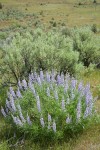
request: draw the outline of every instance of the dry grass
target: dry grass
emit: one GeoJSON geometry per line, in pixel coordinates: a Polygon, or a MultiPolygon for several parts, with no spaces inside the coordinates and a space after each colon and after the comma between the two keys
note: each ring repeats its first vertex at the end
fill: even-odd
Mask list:
{"type": "MultiPolygon", "coordinates": [[[[99,28],[100,24],[100,6],[99,4],[95,7],[92,3],[87,5],[83,5],[79,6],[78,3],[78,1],[74,0],[70,0],[69,2],[65,0],[61,1],[61,0],[26,0],[8,0],[10,1],[5,0],[1,0],[4,6],[3,9],[4,11],[9,8],[12,9],[18,9],[24,12],[31,13],[35,13],[39,14],[42,10],[43,12],[43,16],[39,16],[39,19],[42,19],[42,22],[46,24],[47,24],[53,17],[56,22],[64,22],[66,25],[71,26],[79,26],[87,24],[97,24],[99,28]],[[27,11],[26,9],[27,7],[27,11]]],[[[0,25],[2,28],[4,24],[8,26],[9,26],[9,22],[2,22],[0,25]]],[[[97,2],[99,2],[98,0],[97,2]]]]}

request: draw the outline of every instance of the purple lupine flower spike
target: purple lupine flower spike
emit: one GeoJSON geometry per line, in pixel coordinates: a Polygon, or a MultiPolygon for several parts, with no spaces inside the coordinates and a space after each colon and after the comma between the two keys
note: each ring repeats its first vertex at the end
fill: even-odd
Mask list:
{"type": "Polygon", "coordinates": [[[10,87],[10,93],[13,97],[14,99],[16,97],[15,93],[12,87],[10,87]]]}
{"type": "Polygon", "coordinates": [[[33,83],[35,80],[34,74],[32,73],[30,74],[31,82],[33,83]]]}
{"type": "Polygon", "coordinates": [[[48,122],[51,122],[51,116],[48,112],[48,122]]]}
{"type": "Polygon", "coordinates": [[[22,89],[22,85],[19,79],[18,84],[18,86],[21,91],[22,89]]]}
{"type": "Polygon", "coordinates": [[[51,116],[48,112],[48,129],[51,129],[51,119],[52,121],[51,116]]]}
{"type": "Polygon", "coordinates": [[[18,108],[20,117],[23,123],[27,122],[26,121],[24,118],[24,116],[23,116],[20,104],[17,105],[18,108]]]}
{"type": "Polygon", "coordinates": [[[37,80],[38,83],[41,87],[42,83],[40,77],[38,75],[37,80]]]}
{"type": "Polygon", "coordinates": [[[23,81],[22,79],[22,84],[24,89],[27,90],[27,83],[25,79],[23,81]]]}
{"type": "Polygon", "coordinates": [[[42,69],[40,72],[40,77],[41,81],[44,81],[44,75],[42,69]]]}
{"type": "Polygon", "coordinates": [[[40,113],[41,111],[41,109],[39,96],[36,96],[37,104],[37,108],[40,113]]]}
{"type": "Polygon", "coordinates": [[[37,78],[38,76],[36,72],[34,72],[34,81],[37,81],[37,78]]]}
{"type": "Polygon", "coordinates": [[[58,74],[57,77],[57,84],[60,85],[62,84],[61,76],[58,74]]]}
{"type": "Polygon", "coordinates": [[[19,126],[23,126],[23,124],[18,116],[16,118],[17,123],[19,126]]]}
{"type": "Polygon", "coordinates": [[[54,120],[53,123],[52,127],[54,132],[56,132],[56,122],[54,120]]]}
{"type": "Polygon", "coordinates": [[[74,89],[75,89],[77,84],[77,80],[73,79],[71,81],[71,88],[74,89]]]}
{"type": "Polygon", "coordinates": [[[75,92],[74,94],[73,90],[71,90],[71,99],[74,100],[75,96],[75,92]]]}
{"type": "Polygon", "coordinates": [[[32,78],[30,73],[29,75],[29,82],[33,83],[32,82],[32,78]]]}
{"type": "Polygon", "coordinates": [[[68,89],[68,83],[66,83],[64,87],[64,93],[66,93],[68,89]]]}
{"type": "Polygon", "coordinates": [[[50,87],[50,89],[53,90],[53,86],[51,82],[50,87]]]}
{"type": "Polygon", "coordinates": [[[67,99],[66,104],[69,104],[70,103],[70,99],[68,95],[67,99]]]}
{"type": "Polygon", "coordinates": [[[50,88],[48,86],[46,92],[48,97],[50,97],[50,88]]]}
{"type": "Polygon", "coordinates": [[[61,104],[62,110],[65,110],[65,101],[63,96],[61,104]]]}
{"type": "Polygon", "coordinates": [[[6,98],[6,106],[10,111],[11,109],[10,100],[9,102],[6,98]]]}
{"type": "Polygon", "coordinates": [[[53,70],[51,76],[51,80],[54,84],[55,80],[55,72],[53,70]]]}
{"type": "Polygon", "coordinates": [[[71,123],[71,118],[68,114],[68,117],[66,119],[66,123],[69,124],[71,123]]]}
{"type": "Polygon", "coordinates": [[[90,94],[90,84],[89,83],[85,86],[84,91],[84,95],[88,94],[89,92],[90,94]]]}
{"type": "Polygon", "coordinates": [[[17,89],[16,94],[18,98],[22,98],[21,92],[20,91],[18,86],[18,91],[17,89]]]}
{"type": "Polygon", "coordinates": [[[83,82],[80,82],[78,86],[78,91],[82,91],[83,89],[83,82]]]}
{"type": "Polygon", "coordinates": [[[15,124],[18,125],[17,119],[18,118],[13,116],[13,115],[11,115],[15,124]]]}
{"type": "Polygon", "coordinates": [[[47,82],[50,82],[51,81],[50,76],[50,75],[47,71],[46,73],[46,78],[47,82]]]}
{"type": "Polygon", "coordinates": [[[16,125],[23,126],[23,124],[17,115],[17,117],[16,117],[12,115],[13,120],[16,125]]]}
{"type": "Polygon", "coordinates": [[[7,115],[3,107],[1,105],[1,112],[5,118],[7,115]]]}
{"type": "Polygon", "coordinates": [[[32,125],[32,123],[28,114],[27,112],[27,123],[30,125],[32,125]]]}
{"type": "Polygon", "coordinates": [[[89,107],[86,107],[86,109],[84,113],[84,116],[82,117],[87,118],[89,115],[89,107]]]}
{"type": "Polygon", "coordinates": [[[62,71],[61,76],[61,80],[63,86],[64,84],[64,73],[62,71]]]}
{"type": "Polygon", "coordinates": [[[58,99],[58,93],[56,89],[54,92],[54,96],[57,101],[58,99]]]}
{"type": "Polygon", "coordinates": [[[41,117],[40,120],[41,126],[44,127],[45,125],[43,117],[41,117]]]}
{"type": "Polygon", "coordinates": [[[81,101],[79,101],[77,105],[77,116],[76,114],[77,117],[77,121],[80,121],[81,115],[81,101]]]}
{"type": "Polygon", "coordinates": [[[10,102],[11,108],[14,110],[12,111],[16,111],[16,109],[13,97],[11,95],[10,98],[10,102]]]}
{"type": "Polygon", "coordinates": [[[10,99],[11,95],[7,90],[7,96],[10,101],[10,99]]]}

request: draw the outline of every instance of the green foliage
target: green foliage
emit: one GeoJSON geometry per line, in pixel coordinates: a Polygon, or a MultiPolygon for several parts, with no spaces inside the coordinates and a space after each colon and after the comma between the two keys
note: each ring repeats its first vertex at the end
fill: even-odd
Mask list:
{"type": "Polygon", "coordinates": [[[7,142],[3,141],[5,142],[1,142],[0,145],[0,150],[10,150],[8,146],[7,142]]]}
{"type": "Polygon", "coordinates": [[[96,66],[99,62],[100,54],[100,46],[99,48],[100,42],[100,36],[96,37],[89,27],[86,27],[82,28],[76,28],[72,29],[64,28],[58,31],[57,27],[53,29],[48,31],[44,31],[43,29],[38,28],[33,31],[27,31],[26,29],[24,34],[24,29],[18,33],[13,34],[6,39],[5,43],[1,46],[3,50],[3,61],[1,69],[1,73],[8,73],[11,80],[14,78],[18,82],[18,78],[22,78],[23,76],[27,77],[29,73],[33,70],[40,70],[41,67],[43,71],[44,70],[48,70],[55,69],[61,72],[63,71],[64,73],[68,72],[72,75],[75,75],[83,70],[83,65],[89,67],[91,63],[92,64],[96,66]]]}
{"type": "Polygon", "coordinates": [[[91,28],[91,30],[95,33],[97,33],[97,25],[95,24],[93,24],[91,28]]]}
{"type": "Polygon", "coordinates": [[[91,30],[89,27],[86,27],[82,28],[75,28],[75,29],[72,34],[73,34],[74,50],[79,52],[80,56],[79,54],[79,59],[84,65],[85,66],[89,67],[89,66],[91,63],[97,65],[99,63],[100,53],[100,37],[95,35],[91,30]]]}
{"type": "MultiPolygon", "coordinates": [[[[13,91],[10,87],[10,94],[9,101],[7,102],[6,100],[6,103],[5,108],[9,110],[7,113],[6,120],[9,124],[11,124],[12,129],[11,130],[16,132],[16,135],[20,135],[24,134],[26,138],[30,138],[29,137],[35,141],[42,142],[48,142],[60,140],[61,141],[64,139],[68,139],[73,137],[82,132],[84,128],[86,128],[91,121],[95,117],[94,112],[94,99],[90,96],[92,96],[88,84],[84,87],[81,83],[77,86],[77,82],[75,79],[71,79],[67,74],[65,81],[63,74],[57,76],[57,80],[51,81],[48,80],[49,74],[41,76],[41,75],[36,77],[36,73],[35,71],[34,77],[31,73],[30,78],[28,83],[29,87],[25,90],[24,88],[26,84],[24,86],[23,82],[21,83],[23,86],[24,92],[22,89],[21,92],[22,96],[23,97],[14,99],[13,95],[10,95],[14,92],[13,91]],[[32,80],[35,76],[36,78],[32,84],[32,80]],[[11,107],[8,106],[8,102],[10,102],[9,103],[11,107]]],[[[54,75],[54,73],[50,75],[50,76],[54,75]]],[[[24,82],[25,83],[25,79],[24,82]]]]}
{"type": "Polygon", "coordinates": [[[2,3],[0,3],[0,9],[2,9],[3,5],[2,7],[2,3]]]}

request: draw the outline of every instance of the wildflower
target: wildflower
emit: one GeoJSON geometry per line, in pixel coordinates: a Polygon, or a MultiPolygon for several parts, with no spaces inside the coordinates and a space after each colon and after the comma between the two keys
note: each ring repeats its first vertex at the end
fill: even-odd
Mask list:
{"type": "Polygon", "coordinates": [[[20,91],[18,86],[18,91],[17,89],[16,94],[18,98],[22,98],[21,92],[20,91]]]}
{"type": "Polygon", "coordinates": [[[90,93],[86,93],[86,100],[85,98],[86,102],[87,107],[92,101],[92,94],[90,93]]]}
{"type": "Polygon", "coordinates": [[[30,82],[29,87],[34,95],[35,97],[36,95],[36,91],[33,84],[32,85],[30,82]]]}
{"type": "Polygon", "coordinates": [[[44,79],[44,75],[42,69],[40,72],[40,78],[42,82],[44,79]]]}
{"type": "Polygon", "coordinates": [[[12,87],[10,87],[10,93],[13,97],[14,99],[16,97],[15,93],[12,87]]]}
{"type": "Polygon", "coordinates": [[[54,120],[53,122],[53,126],[52,127],[54,132],[56,132],[56,124],[54,120]]]}
{"type": "Polygon", "coordinates": [[[1,112],[5,118],[7,115],[3,107],[1,105],[1,112]]]}
{"type": "Polygon", "coordinates": [[[61,78],[59,74],[57,76],[57,84],[60,85],[62,84],[61,78]]]}
{"type": "Polygon", "coordinates": [[[51,122],[51,116],[48,112],[48,122],[51,122]]]}
{"type": "Polygon", "coordinates": [[[17,115],[17,121],[18,125],[23,126],[23,124],[17,115]]]}
{"type": "Polygon", "coordinates": [[[23,116],[20,104],[18,104],[17,107],[18,108],[20,117],[23,123],[27,122],[26,121],[24,118],[24,116],[23,116]]]}
{"type": "Polygon", "coordinates": [[[20,90],[22,90],[22,86],[20,80],[18,82],[18,86],[20,90]]]}
{"type": "Polygon", "coordinates": [[[84,95],[88,94],[89,92],[90,94],[90,84],[88,83],[84,89],[84,95]]]}
{"type": "Polygon", "coordinates": [[[62,110],[65,110],[65,101],[63,96],[61,104],[62,110]]]}
{"type": "Polygon", "coordinates": [[[71,92],[71,99],[74,100],[75,96],[74,92],[73,91],[72,89],[71,92]]]}
{"type": "Polygon", "coordinates": [[[41,117],[40,120],[41,126],[44,127],[45,126],[43,117],[41,117]]]}
{"type": "Polygon", "coordinates": [[[56,89],[54,92],[54,96],[57,101],[58,99],[58,93],[56,89]]]}
{"type": "Polygon", "coordinates": [[[33,83],[35,80],[34,74],[32,72],[29,77],[29,81],[33,83]]]}
{"type": "Polygon", "coordinates": [[[11,95],[10,97],[10,104],[14,112],[15,110],[16,112],[16,109],[13,97],[11,95]]]}
{"type": "Polygon", "coordinates": [[[46,92],[48,97],[50,97],[50,88],[48,86],[46,92]]]}
{"type": "Polygon", "coordinates": [[[77,121],[80,121],[81,115],[81,101],[79,101],[77,105],[77,121]]]}
{"type": "Polygon", "coordinates": [[[41,87],[42,83],[40,77],[38,75],[37,80],[38,83],[41,87]]]}
{"type": "Polygon", "coordinates": [[[6,107],[10,109],[8,110],[11,110],[10,100],[9,102],[6,98],[6,107]]]}
{"type": "Polygon", "coordinates": [[[70,103],[70,99],[68,95],[67,99],[66,104],[69,104],[70,103]]]}
{"type": "Polygon", "coordinates": [[[77,80],[73,79],[71,81],[71,88],[74,89],[75,89],[77,84],[77,80]]]}
{"type": "Polygon", "coordinates": [[[48,112],[48,129],[51,129],[51,119],[52,121],[51,116],[48,112]]]}
{"type": "Polygon", "coordinates": [[[32,123],[28,114],[27,112],[27,123],[30,125],[32,125],[32,123]]]}
{"type": "Polygon", "coordinates": [[[81,81],[78,86],[78,91],[82,91],[83,89],[83,83],[81,81]]]}
{"type": "Polygon", "coordinates": [[[12,115],[13,120],[16,125],[23,126],[23,124],[17,115],[17,117],[15,117],[12,115]]]}
{"type": "Polygon", "coordinates": [[[86,118],[89,116],[89,107],[86,107],[86,110],[85,110],[83,118],[85,119],[86,118]]]}
{"type": "Polygon", "coordinates": [[[71,118],[68,114],[68,117],[66,119],[66,123],[69,124],[71,123],[71,118]]]}
{"type": "Polygon", "coordinates": [[[37,78],[38,76],[36,72],[34,72],[34,80],[38,81],[37,80],[37,78]]]}
{"type": "Polygon", "coordinates": [[[50,75],[47,71],[46,73],[46,78],[47,82],[48,82],[52,81],[50,79],[50,75]]]}
{"type": "Polygon", "coordinates": [[[39,96],[36,97],[37,103],[37,108],[40,113],[41,111],[41,109],[39,96]]]}
{"type": "Polygon", "coordinates": [[[51,76],[51,80],[54,84],[55,80],[55,72],[53,70],[51,76]]]}
{"type": "Polygon", "coordinates": [[[63,86],[64,84],[64,73],[62,71],[61,76],[61,82],[63,86]]]}
{"type": "Polygon", "coordinates": [[[50,87],[50,89],[53,90],[53,86],[51,82],[50,87]]]}
{"type": "Polygon", "coordinates": [[[32,83],[32,78],[30,73],[29,76],[29,83],[32,83]]]}
{"type": "Polygon", "coordinates": [[[22,84],[24,89],[26,90],[27,88],[27,83],[25,79],[23,81],[22,79],[22,84]]]}
{"type": "Polygon", "coordinates": [[[64,93],[66,93],[68,89],[68,83],[66,83],[64,87],[64,93]]]}

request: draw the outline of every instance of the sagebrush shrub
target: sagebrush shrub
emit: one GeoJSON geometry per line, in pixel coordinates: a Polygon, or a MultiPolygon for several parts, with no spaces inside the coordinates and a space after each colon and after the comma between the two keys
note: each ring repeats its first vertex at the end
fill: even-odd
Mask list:
{"type": "Polygon", "coordinates": [[[38,71],[41,67],[43,71],[55,69],[61,72],[63,71],[64,73],[69,72],[70,74],[75,76],[83,70],[84,66],[89,67],[91,63],[92,65],[93,63],[96,67],[99,63],[100,53],[100,45],[99,47],[100,40],[100,36],[96,37],[96,36],[91,30],[91,28],[87,27],[83,27],[85,28],[72,28],[74,29],[63,28],[60,30],[56,29],[58,28],[52,28],[54,29],[48,31],[44,31],[43,29],[38,28],[34,30],[28,31],[26,29],[25,33],[24,30],[21,32],[13,34],[7,38],[1,46],[3,55],[2,60],[3,60],[1,66],[1,74],[5,75],[2,80],[7,80],[7,76],[6,75],[8,71],[10,78],[10,79],[18,82],[19,77],[22,80],[23,76],[28,77],[28,74],[35,70],[38,71]]]}
{"type": "Polygon", "coordinates": [[[41,141],[41,140],[46,138],[48,140],[62,139],[65,137],[71,137],[76,134],[81,132],[83,130],[94,115],[94,101],[95,101],[90,90],[90,85],[88,84],[84,87],[82,82],[77,83],[79,82],[75,79],[71,78],[67,73],[65,77],[63,73],[56,75],[55,71],[50,72],[46,72],[46,74],[43,73],[43,71],[40,71],[40,75],[35,72],[29,75],[29,79],[28,83],[24,78],[21,83],[20,79],[18,83],[18,88],[16,92],[14,91],[12,87],[10,87],[10,91],[8,93],[8,99],[6,99],[6,101],[5,108],[1,107],[1,111],[8,123],[12,124],[13,129],[16,129],[15,132],[20,132],[31,137],[35,140],[37,139],[41,141]]]}

